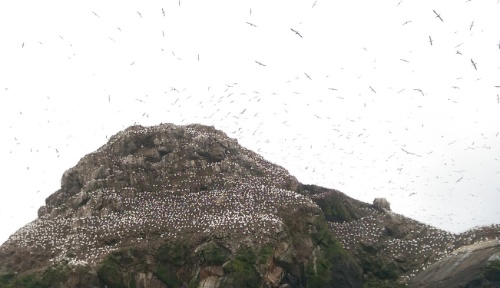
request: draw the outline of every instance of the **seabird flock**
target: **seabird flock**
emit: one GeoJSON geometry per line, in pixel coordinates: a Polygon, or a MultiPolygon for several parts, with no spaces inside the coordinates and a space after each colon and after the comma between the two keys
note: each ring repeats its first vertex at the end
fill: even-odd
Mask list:
{"type": "Polygon", "coordinates": [[[56,263],[63,261],[76,265],[96,264],[108,253],[122,246],[164,238],[173,239],[193,233],[207,235],[227,235],[240,238],[236,243],[249,242],[266,243],[275,239],[277,234],[283,230],[283,223],[278,213],[280,208],[290,212],[300,206],[318,207],[310,199],[290,190],[290,183],[298,183],[284,168],[272,164],[253,152],[243,148],[235,155],[231,155],[231,147],[237,144],[219,132],[201,129],[196,125],[181,126],[177,128],[163,124],[155,127],[134,126],[110,138],[108,143],[95,152],[87,155],[73,168],[83,172],[84,188],[78,193],[72,196],[61,206],[55,207],[47,205],[45,214],[14,233],[1,248],[20,247],[32,252],[43,250],[52,255],[50,261],[56,263]],[[226,142],[226,158],[219,162],[209,162],[205,159],[192,160],[192,155],[202,154],[207,145],[215,141],[226,142]],[[117,148],[132,145],[133,140],[124,141],[124,137],[133,137],[136,135],[155,137],[155,147],[142,147],[130,155],[117,155],[124,152],[117,148]],[[160,160],[157,152],[167,145],[174,148],[170,155],[182,155],[180,159],[167,155],[160,160]],[[186,133],[187,142],[181,143],[171,139],[172,135],[186,133]],[[71,208],[66,203],[73,203],[71,208]]]}
{"type": "Polygon", "coordinates": [[[380,247],[385,247],[379,252],[397,261],[406,261],[410,260],[417,263],[423,263],[423,265],[403,275],[402,279],[408,280],[415,276],[419,271],[424,270],[430,265],[442,259],[461,246],[482,243],[489,241],[496,241],[500,244],[500,239],[497,232],[500,227],[500,224],[469,230],[460,234],[454,234],[413,220],[407,219],[406,225],[412,225],[415,229],[410,231],[403,237],[387,237],[387,230],[384,219],[389,216],[395,218],[402,217],[391,211],[385,212],[381,212],[371,208],[363,208],[369,215],[354,221],[348,222],[329,222],[330,226],[342,244],[344,248],[354,253],[358,253],[359,244],[366,245],[372,245],[376,243],[380,247]],[[490,236],[486,232],[490,230],[493,232],[490,236]]]}

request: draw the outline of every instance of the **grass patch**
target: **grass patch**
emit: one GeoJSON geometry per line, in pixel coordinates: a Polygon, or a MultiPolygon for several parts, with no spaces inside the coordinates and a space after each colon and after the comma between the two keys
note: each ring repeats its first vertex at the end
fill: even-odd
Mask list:
{"type": "Polygon", "coordinates": [[[202,264],[208,266],[221,265],[228,260],[230,255],[230,251],[214,241],[211,241],[203,245],[200,250],[196,252],[196,254],[202,264]]]}
{"type": "Polygon", "coordinates": [[[178,278],[177,274],[174,267],[173,267],[167,263],[160,263],[157,267],[155,271],[155,275],[169,287],[175,288],[176,287],[181,287],[181,282],[178,278]]]}
{"type": "Polygon", "coordinates": [[[104,260],[99,266],[97,270],[98,277],[109,287],[122,288],[126,288],[126,286],[123,279],[122,274],[119,263],[117,261],[114,257],[110,255],[104,259],[104,260]]]}
{"type": "Polygon", "coordinates": [[[490,261],[482,270],[483,274],[487,280],[494,282],[500,282],[500,260],[493,260],[495,261],[490,261]]]}

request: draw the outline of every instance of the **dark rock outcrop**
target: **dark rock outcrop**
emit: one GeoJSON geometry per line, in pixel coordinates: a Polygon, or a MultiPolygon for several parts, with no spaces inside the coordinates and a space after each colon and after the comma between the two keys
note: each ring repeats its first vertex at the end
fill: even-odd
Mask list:
{"type": "Polygon", "coordinates": [[[373,207],[378,210],[382,212],[391,211],[390,204],[385,198],[375,198],[373,202],[373,207]]]}

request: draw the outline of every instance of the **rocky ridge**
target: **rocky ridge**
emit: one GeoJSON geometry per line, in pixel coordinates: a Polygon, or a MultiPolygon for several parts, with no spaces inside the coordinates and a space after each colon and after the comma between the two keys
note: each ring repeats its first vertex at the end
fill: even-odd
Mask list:
{"type": "MultiPolygon", "coordinates": [[[[447,261],[457,248],[488,241],[498,248],[499,226],[485,227],[457,235],[451,234],[391,212],[389,202],[377,198],[373,205],[357,201],[336,190],[301,184],[283,168],[269,162],[212,127],[197,125],[177,126],[169,123],[152,127],[133,126],[111,137],[107,144],[82,158],[77,165],[64,173],[60,189],[46,199],[46,205],[39,209],[38,218],[15,233],[0,248],[0,287],[336,287],[403,287],[437,282],[431,277],[419,277],[440,261],[447,261]]],[[[482,262],[489,270],[480,272],[482,285],[495,285],[495,262],[482,262]]]]}

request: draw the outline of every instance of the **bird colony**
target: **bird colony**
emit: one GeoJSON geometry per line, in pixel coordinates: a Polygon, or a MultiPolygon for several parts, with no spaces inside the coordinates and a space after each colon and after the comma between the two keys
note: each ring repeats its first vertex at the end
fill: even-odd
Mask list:
{"type": "Polygon", "coordinates": [[[235,243],[265,243],[277,238],[284,226],[278,212],[282,209],[289,211],[304,205],[317,207],[310,198],[294,192],[299,182],[284,169],[265,160],[256,154],[239,146],[237,142],[211,127],[198,125],[176,126],[167,123],[152,127],[133,126],[110,138],[109,142],[96,151],[82,158],[77,165],[64,173],[60,189],[46,199],[46,205],[39,209],[39,218],[14,233],[0,249],[0,256],[15,247],[24,249],[31,254],[45,255],[53,263],[64,261],[71,264],[96,264],[108,253],[121,247],[165,239],[173,239],[187,235],[208,235],[214,237],[240,237],[235,243]]]}
{"type": "Polygon", "coordinates": [[[267,161],[257,154],[240,146],[236,140],[227,137],[225,133],[208,126],[198,125],[177,126],[172,124],[161,124],[153,127],[133,126],[111,137],[107,143],[96,151],[83,157],[76,166],[66,171],[61,179],[61,188],[46,199],[46,205],[40,208],[37,219],[17,231],[0,248],[0,257],[10,255],[15,251],[35,255],[39,265],[66,263],[70,265],[97,265],[108,253],[123,247],[147,245],[197,236],[231,240],[225,242],[230,250],[236,251],[243,245],[274,243],[286,234],[281,211],[289,212],[304,206],[319,210],[317,203],[329,197],[338,203],[356,201],[357,216],[352,219],[338,219],[328,223],[334,235],[348,252],[362,259],[367,252],[388,261],[396,261],[403,272],[400,279],[407,282],[420,271],[466,245],[499,240],[500,224],[470,230],[461,234],[453,234],[413,220],[392,212],[389,205],[371,205],[357,201],[335,190],[321,188],[317,191],[311,191],[283,168],[267,161]]]}
{"type": "MultiPolygon", "coordinates": [[[[401,278],[406,281],[412,278],[420,271],[424,270],[433,263],[439,261],[463,246],[493,241],[500,243],[500,224],[475,228],[459,234],[451,233],[411,219],[390,211],[380,211],[371,207],[362,207],[364,216],[356,220],[348,222],[329,222],[330,227],[345,249],[359,256],[360,251],[367,251],[371,253],[377,253],[378,257],[393,260],[399,263],[403,269],[408,269],[401,278]]],[[[325,195],[316,195],[312,198],[321,197],[325,195]]]]}

